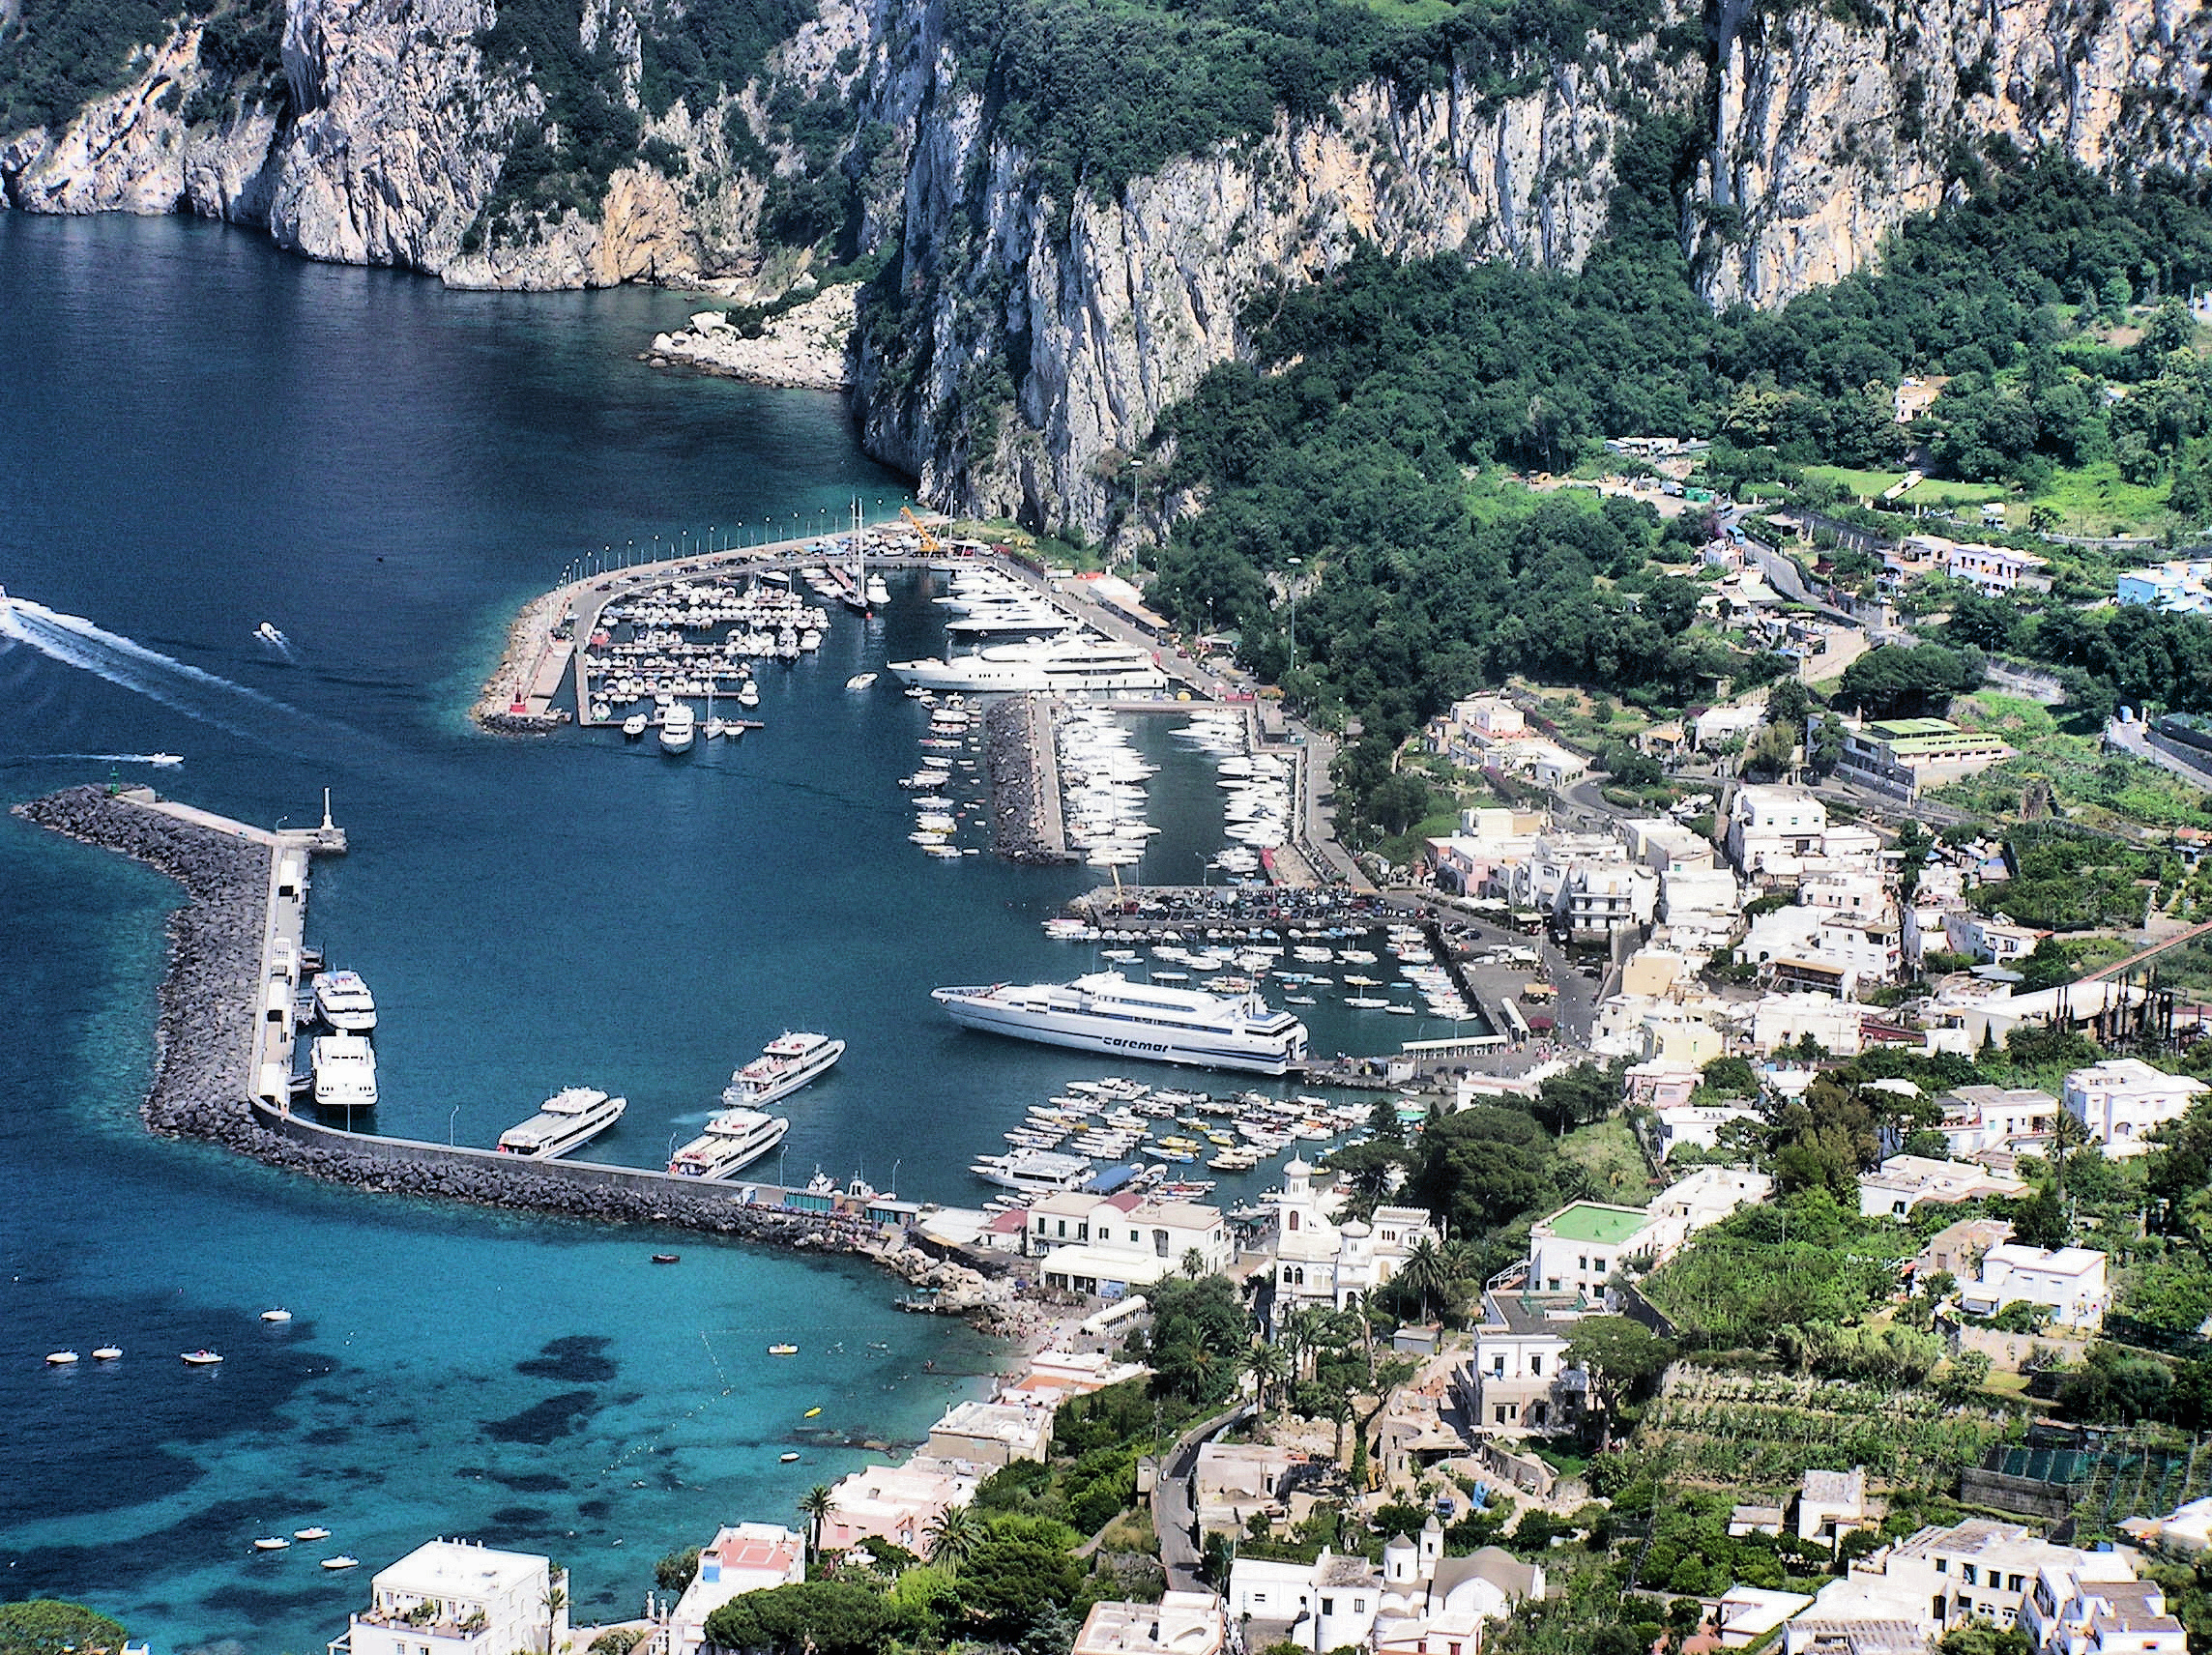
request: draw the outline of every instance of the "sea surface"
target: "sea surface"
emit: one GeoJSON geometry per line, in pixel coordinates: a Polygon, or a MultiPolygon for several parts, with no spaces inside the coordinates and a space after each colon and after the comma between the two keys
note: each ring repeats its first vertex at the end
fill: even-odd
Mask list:
{"type": "MultiPolygon", "coordinates": [[[[869,624],[840,614],[819,657],[764,673],[763,730],[675,762],[609,732],[491,740],[464,716],[516,608],[579,557],[842,523],[855,497],[878,520],[910,497],[859,450],[838,399],[650,369],[634,354],[693,306],[684,294],[460,295],[417,277],[298,262],[252,236],[187,219],[0,218],[0,586],[46,609],[0,639],[0,800],[112,776],[265,826],[315,818],[326,787],[354,854],[317,863],[308,938],[369,977],[379,1001],[380,1130],[485,1146],[561,1085],[596,1084],[630,1099],[594,1157],[655,1166],[705,1119],[731,1069],[786,1028],[821,1028],[851,1042],[836,1072],[780,1106],[794,1129],[763,1176],[861,1176],[911,1198],[975,1204],[987,1193],[964,1169],[1033,1103],[1098,1063],[953,1030],[926,998],[935,983],[1071,974],[1097,955],[1045,940],[1037,924],[1099,875],[921,857],[896,778],[915,768],[925,717],[889,679],[847,692],[849,674],[943,646],[926,576],[894,575],[890,612],[869,624]]],[[[888,1276],[734,1245],[450,1208],[318,1187],[139,1130],[170,883],[135,865],[0,817],[0,1598],[50,1593],[93,1600],[167,1651],[310,1652],[342,1630],[372,1571],[434,1534],[546,1552],[573,1569],[579,1622],[637,1613],[656,1557],[740,1519],[787,1520],[803,1490],[917,1439],[946,1403],[981,1390],[1002,1350],[959,1325],[896,1313],[888,1276]],[[123,1360],[54,1371],[42,1355],[113,1342],[123,1360]],[[332,1539],[256,1555],[251,1540],[314,1524],[332,1539]],[[220,1368],[185,1369],[180,1350],[219,1349],[220,1368]],[[337,1550],[364,1560],[351,1576],[316,1566],[337,1550]]],[[[1210,767],[1173,740],[1174,717],[1145,719],[1138,740],[1161,764],[1147,878],[1195,881],[1221,827],[1210,767]]],[[[1316,1049],[1377,1050],[1440,1029],[1319,1006],[1316,1049]]]]}

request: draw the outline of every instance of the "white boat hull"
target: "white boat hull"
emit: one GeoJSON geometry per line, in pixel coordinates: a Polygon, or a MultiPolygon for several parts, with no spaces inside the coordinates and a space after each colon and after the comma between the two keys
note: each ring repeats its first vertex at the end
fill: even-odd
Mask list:
{"type": "Polygon", "coordinates": [[[1255,1036],[1216,1031],[1183,1031],[1136,1024],[1127,1019],[1066,1010],[1028,1011],[994,1004],[972,991],[939,989],[932,994],[956,1025],[1032,1042],[1185,1065],[1280,1075],[1304,1064],[1306,1032],[1301,1023],[1291,1035],[1255,1036]]]}

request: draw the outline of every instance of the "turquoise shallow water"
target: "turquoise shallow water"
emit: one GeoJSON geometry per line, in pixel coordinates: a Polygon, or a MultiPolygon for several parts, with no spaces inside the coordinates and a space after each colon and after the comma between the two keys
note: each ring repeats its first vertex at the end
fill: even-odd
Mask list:
{"type": "MultiPolygon", "coordinates": [[[[459,296],[404,276],[297,263],[253,238],[192,222],[0,218],[0,585],[154,653],[49,630],[0,650],[0,797],[107,776],[102,754],[182,753],[182,769],[113,772],[250,821],[306,820],[330,785],[356,854],[318,865],[309,934],[377,988],[383,1130],[483,1145],[566,1083],[624,1091],[631,1111],[594,1153],[653,1166],[703,1119],[731,1068],[786,1027],[823,1027],[852,1042],[837,1072],[791,1101],[785,1173],[865,1174],[911,1196],[975,1202],[965,1164],[1033,1103],[1091,1063],[953,1030],[926,1000],[933,983],[1067,973],[1093,962],[1036,928],[1088,876],[920,857],[895,777],[913,769],[923,719],[887,679],[865,695],[842,689],[851,672],[940,647],[939,614],[914,576],[879,623],[839,618],[820,657],[769,675],[759,734],[672,763],[610,735],[509,742],[476,735],[463,716],[516,605],[597,546],[836,514],[856,492],[879,515],[906,496],[858,450],[836,400],[655,372],[633,353],[690,307],[683,295],[459,296]],[[252,638],[262,619],[289,634],[286,653],[252,638]]],[[[919,1435],[999,1354],[966,1329],[895,1314],[888,1277],[735,1247],[423,1206],[306,1185],[138,1132],[169,885],[142,868],[0,822],[0,1596],[52,1591],[101,1602],[164,1650],[311,1651],[337,1631],[366,1584],[313,1566],[338,1546],[373,1567],[439,1532],[545,1550],[574,1567],[580,1618],[634,1613],[655,1556],[730,1520],[786,1515],[802,1489],[919,1435]],[[44,1352],[114,1341],[129,1352],[113,1369],[46,1370],[44,1352]],[[257,1557],[250,1540],[318,1522],[330,1544],[257,1557]],[[186,1371],[175,1352],[208,1344],[226,1352],[219,1370],[186,1371]]],[[[1154,726],[1142,739],[1163,762],[1148,876],[1191,879],[1219,828],[1211,773],[1154,726]]],[[[1325,1005],[1309,1014],[1322,1051],[1433,1033],[1423,1019],[1353,1021],[1325,1005]]]]}

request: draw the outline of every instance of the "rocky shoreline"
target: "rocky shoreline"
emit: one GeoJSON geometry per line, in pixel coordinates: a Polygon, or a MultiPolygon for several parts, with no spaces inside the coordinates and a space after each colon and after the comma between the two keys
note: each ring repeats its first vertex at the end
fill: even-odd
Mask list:
{"type": "Polygon", "coordinates": [[[713,374],[778,388],[843,392],[855,385],[853,338],[857,320],[857,285],[837,284],[766,322],[757,336],[749,336],[731,323],[725,312],[702,311],[693,315],[689,329],[657,334],[640,360],[658,365],[685,365],[713,374]]]}
{"type": "Polygon", "coordinates": [[[544,734],[567,720],[562,716],[535,715],[514,711],[530,689],[531,679],[554,630],[568,611],[574,587],[564,586],[538,595],[524,606],[509,626],[502,657],[472,707],[470,716],[480,727],[494,734],[512,735],[544,734]]]}
{"type": "Polygon", "coordinates": [[[725,1193],[590,1187],[514,1168],[387,1157],[368,1141],[334,1146],[300,1143],[263,1124],[247,1101],[249,1051],[268,900],[269,852],[261,846],[140,808],[93,785],[20,802],[14,814],[72,838],[131,857],[178,881],[188,898],[166,922],[168,966],[160,988],[155,1077],[140,1114],[156,1135],[215,1143],[274,1168],[362,1190],[599,1222],[664,1225],[798,1250],[867,1258],[915,1287],[931,1289],[946,1313],[964,1315],[988,1332],[1008,1327],[1012,1289],[955,1263],[934,1259],[908,1241],[857,1219],[737,1205],[725,1193]]]}

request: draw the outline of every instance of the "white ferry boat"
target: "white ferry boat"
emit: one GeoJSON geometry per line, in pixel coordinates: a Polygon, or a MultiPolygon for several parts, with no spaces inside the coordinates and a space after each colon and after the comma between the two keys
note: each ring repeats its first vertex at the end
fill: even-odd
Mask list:
{"type": "Polygon", "coordinates": [[[725,1104],[734,1108],[761,1109],[786,1096],[824,1074],[839,1060],[846,1048],[846,1042],[814,1032],[788,1032],[768,1044],[762,1055],[735,1071],[722,1098],[725,1104]]]}
{"type": "Polygon", "coordinates": [[[728,1178],[776,1147],[789,1131],[789,1118],[772,1118],[757,1110],[734,1109],[716,1115],[709,1121],[704,1133],[678,1150],[666,1169],[672,1176],[713,1180],[728,1178]]]}
{"type": "Polygon", "coordinates": [[[1168,678],[1146,650],[1093,637],[993,646],[963,654],[888,663],[888,670],[909,685],[930,689],[985,692],[1050,691],[1074,693],[1083,691],[1146,692],[1166,688],[1168,678]]]}
{"type": "Polygon", "coordinates": [[[573,1087],[561,1089],[542,1104],[536,1115],[503,1133],[496,1144],[499,1151],[519,1156],[548,1159],[562,1155],[598,1135],[622,1117],[627,1101],[593,1088],[573,1087]]]}
{"type": "Polygon", "coordinates": [[[1270,1008],[1257,993],[1226,995],[1130,980],[1117,973],[1097,973],[1067,983],[938,988],[931,995],[954,1021],[966,1027],[1033,1041],[1206,1067],[1249,1070],[1278,1076],[1305,1062],[1308,1031],[1291,1014],[1270,1008]]]}
{"type": "Polygon", "coordinates": [[[315,1037],[310,1046],[314,1102],[320,1106],[350,1109],[375,1107],[378,1097],[374,1048],[364,1036],[353,1033],[335,1033],[315,1037]]]}
{"type": "Polygon", "coordinates": [[[1027,1194],[1041,1195],[1087,1188],[1095,1176],[1094,1163],[1084,1157],[1034,1148],[1018,1148],[1004,1155],[982,1155],[971,1167],[972,1174],[989,1183],[1027,1194]]]}
{"type": "Polygon", "coordinates": [[[319,1020],[335,1031],[351,1033],[366,1033],[376,1027],[377,1017],[374,1000],[365,982],[358,973],[349,970],[314,974],[311,979],[315,1013],[319,1020]]]}
{"type": "Polygon", "coordinates": [[[696,713],[687,702],[677,701],[668,708],[659,732],[659,744],[663,753],[676,754],[686,752],[693,746],[696,731],[696,713]]]}

